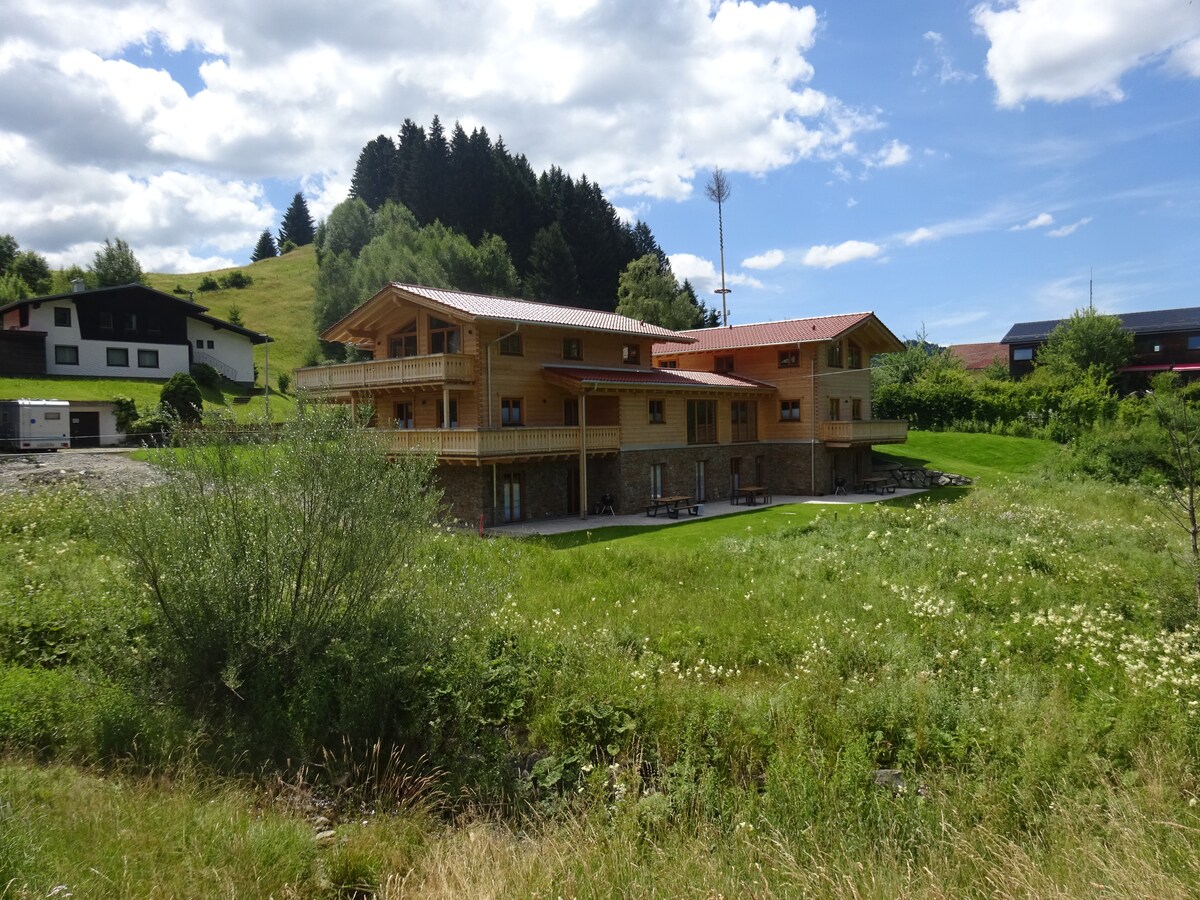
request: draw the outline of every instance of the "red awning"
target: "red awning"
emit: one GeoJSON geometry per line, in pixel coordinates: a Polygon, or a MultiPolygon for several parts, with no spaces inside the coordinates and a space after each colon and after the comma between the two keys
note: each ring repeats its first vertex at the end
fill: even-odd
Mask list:
{"type": "Polygon", "coordinates": [[[1136,365],[1123,367],[1119,371],[1125,373],[1152,372],[1159,372],[1172,370],[1172,366],[1168,365],[1136,365]]]}

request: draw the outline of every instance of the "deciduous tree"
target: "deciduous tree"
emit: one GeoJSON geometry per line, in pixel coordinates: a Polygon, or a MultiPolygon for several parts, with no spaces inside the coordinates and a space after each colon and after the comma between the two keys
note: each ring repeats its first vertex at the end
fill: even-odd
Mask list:
{"type": "Polygon", "coordinates": [[[1133,352],[1133,336],[1123,328],[1118,317],[1099,313],[1092,307],[1077,310],[1052,331],[1047,341],[1037,352],[1037,367],[1057,377],[1074,378],[1080,373],[1096,368],[1110,381],[1119,368],[1128,364],[1133,352]]]}
{"type": "Polygon", "coordinates": [[[114,240],[105,239],[105,246],[96,252],[90,271],[98,287],[107,287],[144,282],[144,276],[142,267],[128,244],[121,237],[114,240]]]}

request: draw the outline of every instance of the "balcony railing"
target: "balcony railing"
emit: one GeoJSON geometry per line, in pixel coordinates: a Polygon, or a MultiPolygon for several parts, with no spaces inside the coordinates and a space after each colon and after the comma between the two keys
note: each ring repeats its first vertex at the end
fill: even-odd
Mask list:
{"type": "Polygon", "coordinates": [[[890,443],[902,443],[906,441],[908,423],[904,420],[871,420],[869,421],[836,421],[820,422],[818,432],[819,439],[827,444],[835,446],[848,446],[890,443]]]}
{"type": "MultiPolygon", "coordinates": [[[[431,452],[439,458],[483,459],[490,458],[553,455],[578,452],[580,448],[580,429],[576,427],[512,427],[495,429],[402,429],[390,432],[390,453],[431,452]]],[[[615,451],[620,448],[620,428],[615,426],[587,427],[587,449],[589,453],[615,451]]]]}
{"type": "Polygon", "coordinates": [[[295,382],[297,388],[318,392],[418,384],[471,383],[474,379],[473,357],[463,354],[437,354],[424,356],[387,359],[296,369],[295,382]]]}

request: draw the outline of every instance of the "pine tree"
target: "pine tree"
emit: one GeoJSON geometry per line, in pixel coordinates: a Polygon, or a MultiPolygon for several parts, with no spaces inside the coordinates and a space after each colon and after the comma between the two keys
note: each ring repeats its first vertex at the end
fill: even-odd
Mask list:
{"type": "Polygon", "coordinates": [[[381,134],[363,148],[358,158],[350,189],[350,198],[361,198],[372,210],[376,210],[390,199],[396,199],[394,193],[399,170],[397,149],[391,138],[381,134]]]}
{"type": "Polygon", "coordinates": [[[261,260],[278,256],[278,250],[274,240],[269,230],[265,230],[261,234],[251,258],[251,262],[256,262],[261,260]]]}
{"type": "Polygon", "coordinates": [[[315,226],[302,193],[297,192],[282,221],[278,241],[280,247],[289,242],[297,247],[305,246],[313,242],[315,234],[315,226]]]}
{"type": "Polygon", "coordinates": [[[568,305],[576,303],[580,299],[576,266],[560,225],[556,222],[538,231],[533,239],[526,280],[526,296],[531,300],[568,305]]]}

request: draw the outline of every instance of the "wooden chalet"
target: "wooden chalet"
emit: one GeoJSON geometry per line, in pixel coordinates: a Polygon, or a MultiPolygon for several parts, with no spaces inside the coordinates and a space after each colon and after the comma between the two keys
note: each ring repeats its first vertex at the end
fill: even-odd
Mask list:
{"type": "MultiPolygon", "coordinates": [[[[635,512],[662,494],[686,495],[698,503],[729,499],[739,483],[765,485],[779,493],[821,493],[833,490],[825,446],[855,455],[872,443],[905,440],[905,423],[870,423],[869,354],[901,346],[871,313],[846,318],[833,332],[823,324],[820,337],[790,342],[797,359],[814,361],[821,373],[834,371],[827,348],[839,341],[846,356],[838,371],[850,375],[843,414],[828,422],[833,396],[828,379],[804,374],[800,362],[782,378],[775,346],[734,350],[747,370],[698,364],[710,356],[708,331],[677,333],[612,313],[403,284],[390,284],[320,335],[370,351],[371,360],[296,370],[296,387],[341,402],[373,405],[376,427],[388,430],[394,453],[433,452],[437,459],[436,475],[453,512],[462,519],[490,524],[576,514],[585,516],[609,505],[617,512],[635,512]],[[823,409],[821,428],[813,435],[812,403],[823,409]],[[801,404],[779,421],[782,400],[801,404]],[[748,365],[755,354],[772,359],[772,366],[748,365]]],[[[736,329],[712,329],[731,336],[736,329]]]]}

